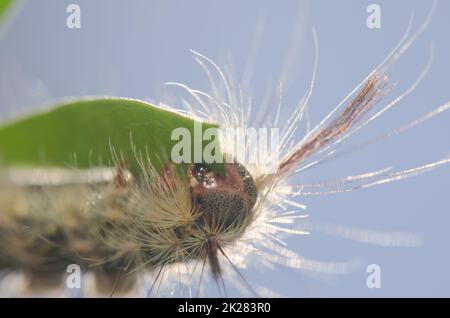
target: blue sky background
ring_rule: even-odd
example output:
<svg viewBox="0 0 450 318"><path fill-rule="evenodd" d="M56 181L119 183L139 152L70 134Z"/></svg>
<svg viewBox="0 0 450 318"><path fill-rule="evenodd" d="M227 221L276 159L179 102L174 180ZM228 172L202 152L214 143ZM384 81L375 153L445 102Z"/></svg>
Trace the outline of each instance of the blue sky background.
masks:
<svg viewBox="0 0 450 318"><path fill-rule="evenodd" d="M312 28L317 31L319 43L319 64L315 91L310 103L312 120L316 123L383 59L402 37L407 27L410 15L415 14L413 30L423 21L431 5L431 1L287 1L172 1L152 1L86 0L58 1L25 1L23 8L0 34L0 115L6 118L70 96L111 95L161 101L169 94L178 94L178 89L169 89L162 84L168 81L182 82L197 88L207 88L207 82L204 74L192 58L189 49L195 49L223 65L230 55L239 78L242 74L249 59L249 53L259 21L264 23L261 44L254 59L255 71L250 87L257 105L266 92L268 83L276 83L292 39L298 46L285 86L283 119L287 119L292 108L308 87L314 59ZM412 248L373 246L315 233L308 237L291 237L287 240L291 248L304 256L324 261L344 261L361 256L364 267L351 274L334 277L318 276L279 267L274 271L264 272L249 270L244 272L249 281L268 286L286 296L343 296L384 297L397 296L450 296L450 251L449 212L450 166L408 180L350 193L302 199L313 221L384 231L404 231L416 233L424 238L424 246ZM427 62L430 45L435 44L435 56L432 68L421 85L398 106L352 139L353 145L406 123L449 100L450 48L450 1L441 1L430 26L394 68L391 73L399 93L415 80ZM450 154L450 113L446 113L408 132L320 166L301 176L301 181L311 182L332 179L388 167L407 168L437 160ZM381 5L382 28L376 31L366 27L366 8L371 2ZM66 24L66 6L74 2L81 6L82 29L67 29ZM372 263L381 265L381 289L367 289L365 265Z"/></svg>

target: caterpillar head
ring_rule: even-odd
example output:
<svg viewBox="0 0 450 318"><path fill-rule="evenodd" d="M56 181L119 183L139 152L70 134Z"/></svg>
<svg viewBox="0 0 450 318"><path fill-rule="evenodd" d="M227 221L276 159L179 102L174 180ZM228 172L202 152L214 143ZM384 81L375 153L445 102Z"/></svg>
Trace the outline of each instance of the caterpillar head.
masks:
<svg viewBox="0 0 450 318"><path fill-rule="evenodd" d="M217 250L223 252L220 245L215 238L216 233L226 233L231 236L239 237L253 216L253 211L257 198L257 189L253 178L245 167L239 163L236 162L232 163L225 163L225 167L226 175L219 175L203 164L196 164L192 165L189 171L190 182L192 197L196 206L198 207L200 215L198 219L198 224L212 230L205 246L205 252L208 257L212 272L215 277L220 276L220 268L217 256Z"/></svg>
<svg viewBox="0 0 450 318"><path fill-rule="evenodd" d="M214 172L204 164L195 164L191 167L189 175L192 194L196 205L198 206L201 214L200 222L206 222L217 225L225 229L231 227L244 218L249 217L251 214L257 198L257 192L255 183L251 175L241 163L225 163L226 175L219 175Z"/></svg>

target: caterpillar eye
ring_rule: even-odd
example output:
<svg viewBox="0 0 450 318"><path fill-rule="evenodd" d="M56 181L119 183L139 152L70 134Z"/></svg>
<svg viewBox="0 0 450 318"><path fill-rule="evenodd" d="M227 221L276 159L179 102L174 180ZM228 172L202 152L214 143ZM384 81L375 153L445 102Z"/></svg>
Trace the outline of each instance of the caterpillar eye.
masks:
<svg viewBox="0 0 450 318"><path fill-rule="evenodd" d="M211 169L205 165L197 163L192 166L191 171L191 175L194 180L191 181L191 185L192 183L196 184L197 183L204 187L214 187L215 185L215 176Z"/></svg>
<svg viewBox="0 0 450 318"><path fill-rule="evenodd" d="M221 175L217 175L210 169L204 165L200 164L193 165L190 170L192 195L203 216L200 222L212 224L226 228L241 220L246 217L250 216L256 202L257 196L257 192L255 183L251 175L243 165L235 162L235 163L225 163L226 176Z"/></svg>

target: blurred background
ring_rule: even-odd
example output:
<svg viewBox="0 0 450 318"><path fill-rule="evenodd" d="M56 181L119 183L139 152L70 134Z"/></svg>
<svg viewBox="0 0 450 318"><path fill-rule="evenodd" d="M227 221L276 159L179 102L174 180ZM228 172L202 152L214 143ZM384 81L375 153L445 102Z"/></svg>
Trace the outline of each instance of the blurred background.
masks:
<svg viewBox="0 0 450 318"><path fill-rule="evenodd" d="M404 35L411 17L414 13L413 30L420 26L431 7L431 1L406 0L398 1L366 0L354 1L270 1L260 0L194 1L41 0L37 1L19 1L7 17L0 30L0 118L11 118L68 97L107 95L144 99L153 102L177 103L172 97L180 94L180 89L165 86L164 82L173 81L187 84L192 87L207 90L208 84L205 74L195 62L189 49L193 49L209 57L219 64L232 66L239 81L254 64L252 80L247 85L256 109L266 94L275 93L278 81L282 79L284 87L282 119L286 120L298 100L308 88L314 61L313 28L317 32L319 47L319 62L316 85L310 104L312 123L317 123L375 67L382 61ZM324 261L346 261L359 256L363 261L363 268L350 274L334 276L288 269L277 266L274 271L262 272L253 268L243 271L249 281L268 287L281 295L293 297L333 297L450 296L450 230L449 190L450 186L450 167L445 167L414 178L369 189L334 195L302 198L312 222L331 224L389 232L402 231L415 233L425 240L422 247L387 247L365 244L318 233L305 237L290 236L287 240L290 248L308 258ZM433 65L421 85L394 109L353 137L351 144L357 144L400 126L450 100L449 76L450 72L450 2L441 0L429 27L390 72L396 85L394 96L410 86L426 65L431 45L435 47ZM313 182L333 179L392 166L396 169L413 167L440 159L450 154L450 113L446 113L407 132L314 168L300 176L294 181ZM369 289L366 284L367 264L379 264L381 269L381 289ZM374 3L381 8L381 29L367 28L367 6ZM81 7L81 28L67 28L67 6L73 3Z"/></svg>

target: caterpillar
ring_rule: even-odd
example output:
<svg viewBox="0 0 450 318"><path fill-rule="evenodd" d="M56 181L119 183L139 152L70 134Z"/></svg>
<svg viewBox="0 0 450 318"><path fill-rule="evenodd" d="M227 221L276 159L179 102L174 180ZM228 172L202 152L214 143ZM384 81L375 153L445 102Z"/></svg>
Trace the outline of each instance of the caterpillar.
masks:
<svg viewBox="0 0 450 318"><path fill-rule="evenodd" d="M0 131L0 268L1 272L24 272L28 279L27 288L33 292L51 290L61 286L68 265L75 264L95 278L93 290L100 295L123 295L138 290L140 279L150 273L155 276L153 282L145 287L147 295L159 295L159 286L165 277L176 275L178 284L192 285L193 272L199 273L195 294L200 294L205 268L209 269L222 294L226 293L224 274L234 275L240 290L253 296L272 295L261 287L255 289L238 269L247 267L251 259L258 258L267 265L278 264L293 268L306 268L326 272L345 272L352 268L352 264L325 264L304 259L286 247L280 237L285 234L307 235L309 231L292 228L296 220L305 218L303 205L294 199L299 195L307 193L306 186L290 184L290 178L310 167L335 156L334 149L345 140L401 101L420 81L379 110L375 108L392 89L388 75L391 67L411 45L424 28L425 24L415 33L406 35L381 64L377 67L338 105L300 140L292 139L305 119L305 113L314 85L317 60L309 89L287 122L279 126L281 103L265 128L282 127L276 151L280 158L266 163L276 167L272 170L256 162L240 162L237 158L250 151L251 144L240 148L227 146L235 144L225 131L248 128L252 115L251 105L217 64L202 54L192 51L195 58L210 77L211 93L198 91L181 84L171 83L186 90L195 102L187 104L187 113L170 108L164 109L141 101L116 98L89 99L64 103L57 108L2 124ZM221 131L215 154L225 162L195 161L194 149L189 156L190 162L175 162L170 154L176 143L171 136L174 129L182 127L194 133L196 123ZM346 185L365 188L403 179L448 164L450 159L445 158L419 167L394 172L382 170L349 177L334 183L340 186L335 192L352 190ZM446 103L388 135L400 133L449 109L450 103ZM400 236L393 244L415 244L414 238ZM370 242L383 241L384 237L374 236L364 238ZM120 119L108 127L100 125L112 118ZM202 151L210 144L200 140ZM193 138L189 148L200 143ZM226 97L216 88L221 85ZM50 124L54 129L49 132L46 126Z"/></svg>

